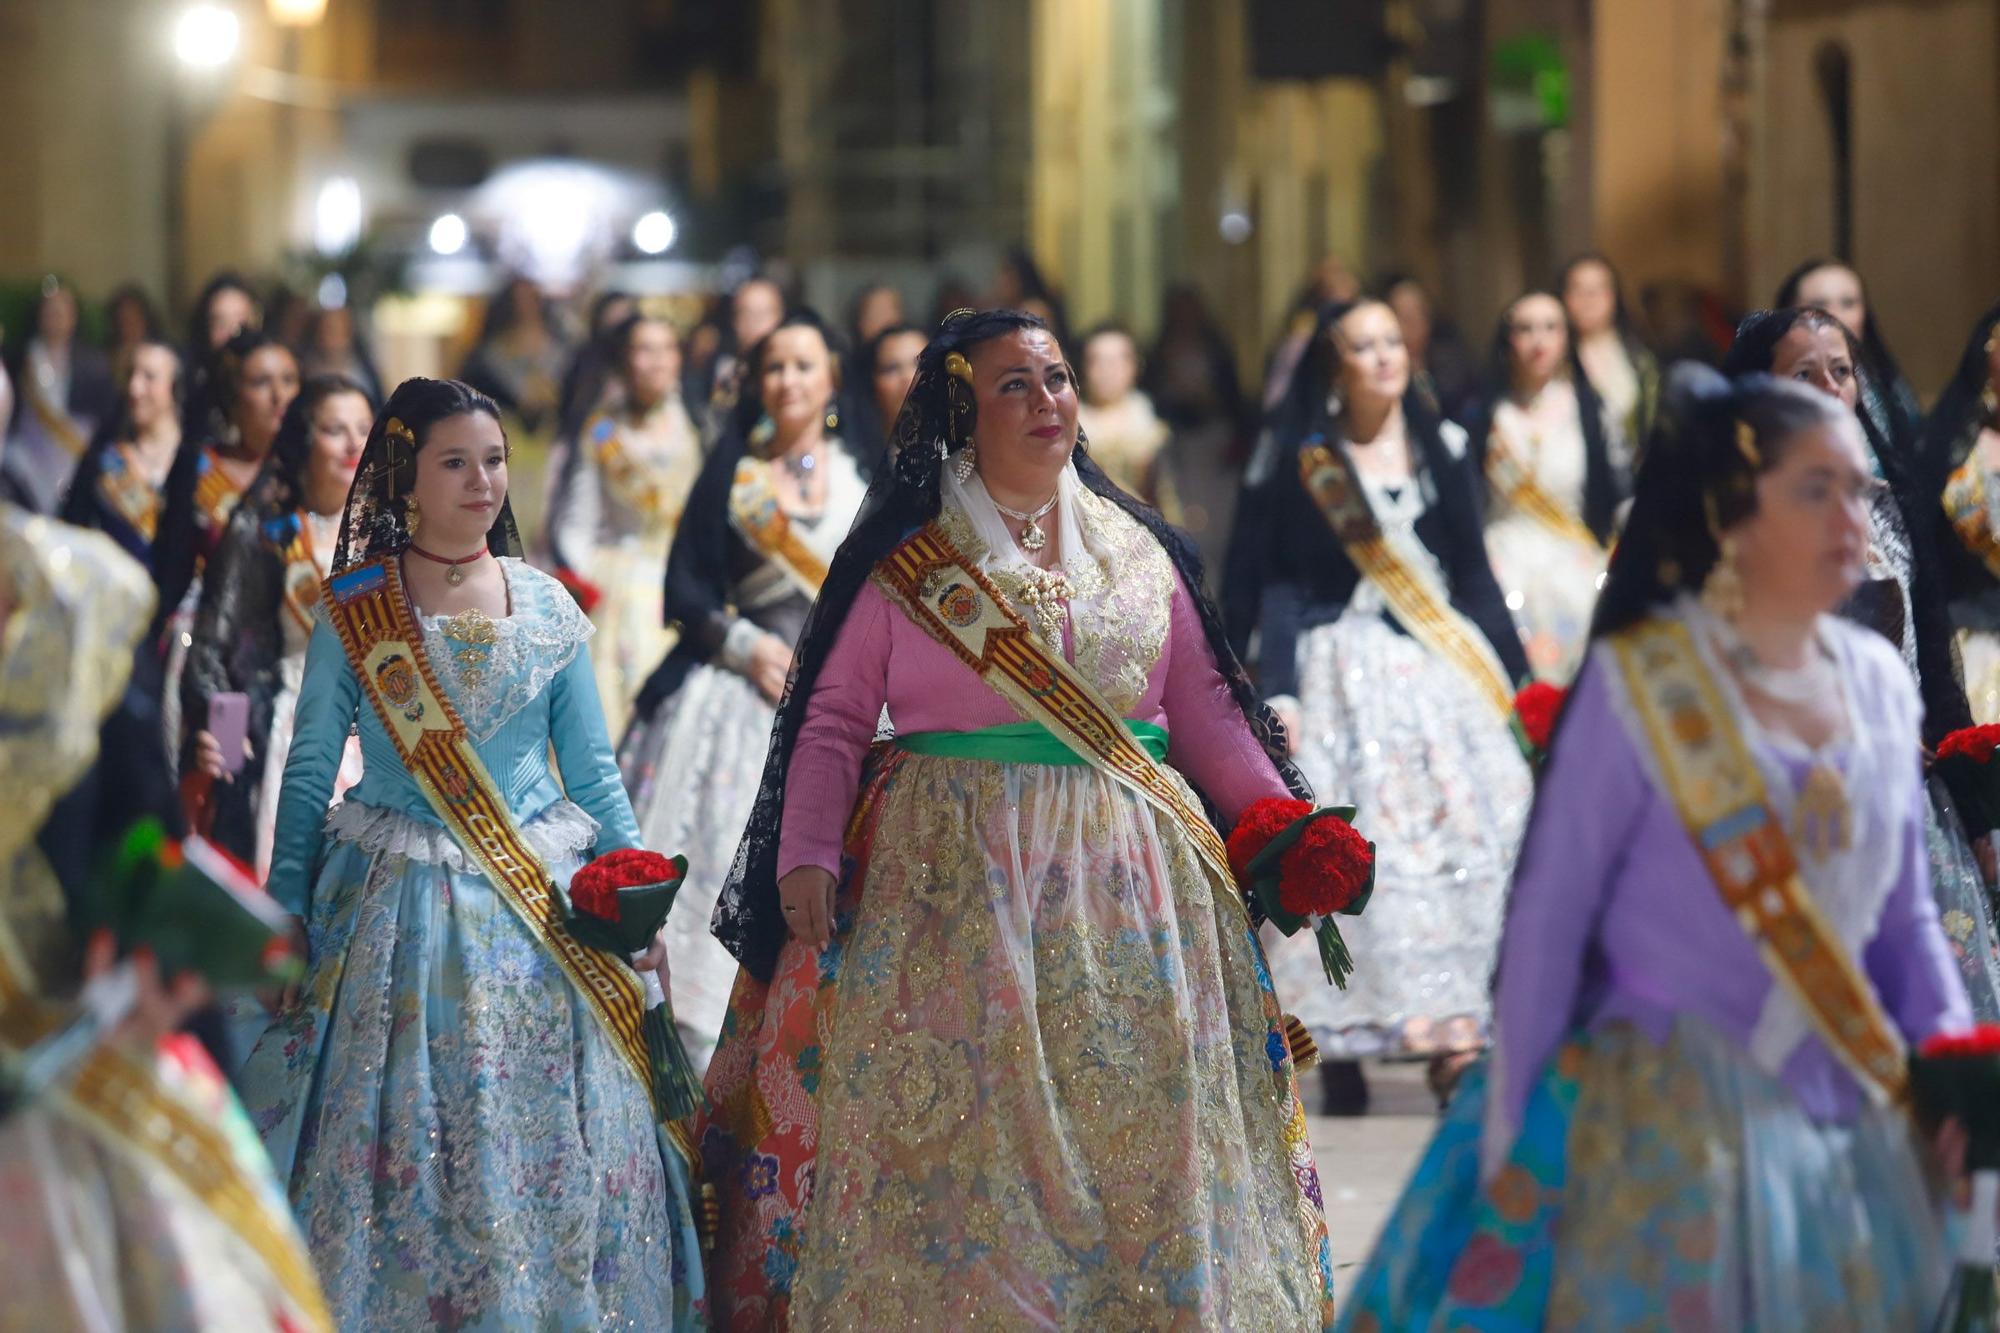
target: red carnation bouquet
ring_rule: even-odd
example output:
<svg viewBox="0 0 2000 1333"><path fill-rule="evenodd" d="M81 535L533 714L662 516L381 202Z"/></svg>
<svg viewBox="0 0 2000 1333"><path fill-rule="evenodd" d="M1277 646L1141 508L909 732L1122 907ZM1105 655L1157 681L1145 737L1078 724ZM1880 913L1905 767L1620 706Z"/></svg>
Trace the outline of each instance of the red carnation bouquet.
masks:
<svg viewBox="0 0 2000 1333"><path fill-rule="evenodd" d="M1310 923L1314 930L1328 981L1343 988L1354 965L1334 920L1334 915L1360 915L1373 891L1376 849L1352 825L1353 807L1314 808L1309 802L1295 799L1267 798L1255 802L1241 817L1226 843L1231 866L1240 884L1255 895L1267 918L1287 937Z"/></svg>
<svg viewBox="0 0 2000 1333"><path fill-rule="evenodd" d="M648 950L665 923L683 881L687 864L684 856L669 857L641 849L627 849L603 854L575 872L562 899L565 927L576 941L627 960ZM677 1120L693 1114L702 1104L702 1086L679 1038L670 1003L652 970L640 973L648 1004L643 1026L654 1075L654 1092L664 1116Z"/></svg>
<svg viewBox="0 0 2000 1333"><path fill-rule="evenodd" d="M1995 1241L1994 1214L2000 1199L2000 1024L1983 1024L1966 1033L1936 1035L1922 1043L1909 1062L1911 1092L1918 1121L1929 1133L1947 1119L1957 1119L1966 1127L1968 1138L1966 1165L1973 1179L1972 1204L1964 1217L1956 1268L1949 1285L1944 1309L1932 1327L1949 1331L1993 1329L2000 1306L1992 1265Z"/></svg>
<svg viewBox="0 0 2000 1333"><path fill-rule="evenodd" d="M1976 837L1988 831L2000 828L2000 765L1994 762L1995 749L2000 747L2000 725L1988 724L1958 729L1945 736L1937 748L1933 768L1959 801L1967 832Z"/></svg>
<svg viewBox="0 0 2000 1333"><path fill-rule="evenodd" d="M564 565L556 568L555 577L570 594L586 615L592 613L602 597L602 589L568 566Z"/></svg>
<svg viewBox="0 0 2000 1333"><path fill-rule="evenodd" d="M1538 768L1546 758L1558 718L1567 696L1566 688L1537 680L1528 684L1516 693L1510 724L1515 737L1531 766Z"/></svg>

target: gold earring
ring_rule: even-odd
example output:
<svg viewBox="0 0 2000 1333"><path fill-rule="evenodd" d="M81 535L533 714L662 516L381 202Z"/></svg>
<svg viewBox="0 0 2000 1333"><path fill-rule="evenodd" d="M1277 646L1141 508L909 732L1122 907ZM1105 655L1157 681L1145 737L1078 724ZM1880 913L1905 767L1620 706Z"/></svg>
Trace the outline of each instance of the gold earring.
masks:
<svg viewBox="0 0 2000 1333"><path fill-rule="evenodd" d="M969 442L959 451L957 459L953 463L953 474L957 482L962 485L968 484L976 473L977 458L975 446Z"/></svg>
<svg viewBox="0 0 2000 1333"><path fill-rule="evenodd" d="M1743 612L1744 596L1740 575L1736 567L1736 539L1732 536L1724 536L1720 539L1717 559L1704 581L1700 593L1701 602L1709 612L1726 621L1734 622Z"/></svg>
<svg viewBox="0 0 2000 1333"><path fill-rule="evenodd" d="M410 539L414 540L418 532L422 516L419 503L416 496L412 495L405 501L405 522L406 532Z"/></svg>

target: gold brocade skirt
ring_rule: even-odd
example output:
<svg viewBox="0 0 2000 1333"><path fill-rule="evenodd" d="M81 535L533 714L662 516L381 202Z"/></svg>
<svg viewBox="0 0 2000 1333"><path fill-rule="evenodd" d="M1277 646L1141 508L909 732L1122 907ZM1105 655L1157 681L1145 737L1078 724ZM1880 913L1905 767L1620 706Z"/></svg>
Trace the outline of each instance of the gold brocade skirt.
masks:
<svg viewBox="0 0 2000 1333"><path fill-rule="evenodd" d="M1270 977L1241 901L1216 887L1179 827L1094 769L904 755L876 798L854 925L841 943L817 1098L819 1141L791 1309L793 1328L1320 1328L1331 1322L1331 1274L1318 1184Z"/></svg>

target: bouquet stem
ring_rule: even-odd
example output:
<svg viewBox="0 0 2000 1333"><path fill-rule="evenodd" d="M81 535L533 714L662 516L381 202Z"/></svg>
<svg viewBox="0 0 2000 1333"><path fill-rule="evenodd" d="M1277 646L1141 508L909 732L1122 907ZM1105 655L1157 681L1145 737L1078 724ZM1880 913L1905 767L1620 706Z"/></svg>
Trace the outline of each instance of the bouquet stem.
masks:
<svg viewBox="0 0 2000 1333"><path fill-rule="evenodd" d="M1315 934L1324 971L1329 981L1341 989L1346 989L1346 980L1353 972L1353 960L1332 916L1319 917L1315 929Z"/></svg>
<svg viewBox="0 0 2000 1333"><path fill-rule="evenodd" d="M1983 1169L1972 1172L1972 1201L1959 1242L1957 1261L1943 1305L1932 1325L1933 1333L1992 1333L2000 1324L2000 1296L1996 1295L1994 1268L1996 1237L1996 1207L2000 1207L2000 1171Z"/></svg>
<svg viewBox="0 0 2000 1333"><path fill-rule="evenodd" d="M682 1120L693 1115L705 1105L705 1093L682 1041L669 1004L655 974L649 971L641 974L648 1001L643 1027L653 1072L654 1091L661 1113L669 1120Z"/></svg>

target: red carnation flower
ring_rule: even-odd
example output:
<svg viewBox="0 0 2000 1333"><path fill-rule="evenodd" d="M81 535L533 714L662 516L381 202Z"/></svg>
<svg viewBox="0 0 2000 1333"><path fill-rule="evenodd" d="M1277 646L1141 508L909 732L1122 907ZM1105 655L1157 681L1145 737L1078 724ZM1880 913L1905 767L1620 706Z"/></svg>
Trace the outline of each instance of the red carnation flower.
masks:
<svg viewBox="0 0 2000 1333"><path fill-rule="evenodd" d="M2000 724L1985 724L1955 730L1943 738L1937 749L1937 759L1965 759L1978 764L1987 764L1992 758L1996 748L2000 746Z"/></svg>
<svg viewBox="0 0 2000 1333"><path fill-rule="evenodd" d="M1568 692L1563 688L1546 682L1537 681L1526 686L1515 695L1514 708L1523 734L1530 745L1538 751L1546 751L1552 738L1554 727Z"/></svg>
<svg viewBox="0 0 2000 1333"><path fill-rule="evenodd" d="M1373 851L1366 838L1347 821L1333 816L1314 820L1279 858L1279 904L1294 916L1322 916L1340 912L1352 904L1373 880Z"/></svg>
<svg viewBox="0 0 2000 1333"><path fill-rule="evenodd" d="M619 921L618 895L621 889L676 881L682 876L680 870L672 858L641 849L623 849L598 857L575 873L569 885L569 898L576 911L608 921Z"/></svg>
<svg viewBox="0 0 2000 1333"><path fill-rule="evenodd" d="M1314 808L1310 802L1286 798L1264 798L1255 802L1242 814L1227 841L1227 850L1231 868L1239 882L1247 882L1247 866L1279 834L1299 819L1311 814Z"/></svg>
<svg viewBox="0 0 2000 1333"><path fill-rule="evenodd" d="M1927 1059L1977 1057L2000 1054L2000 1024L1980 1024L1968 1032L1935 1034L1919 1045L1919 1055Z"/></svg>

